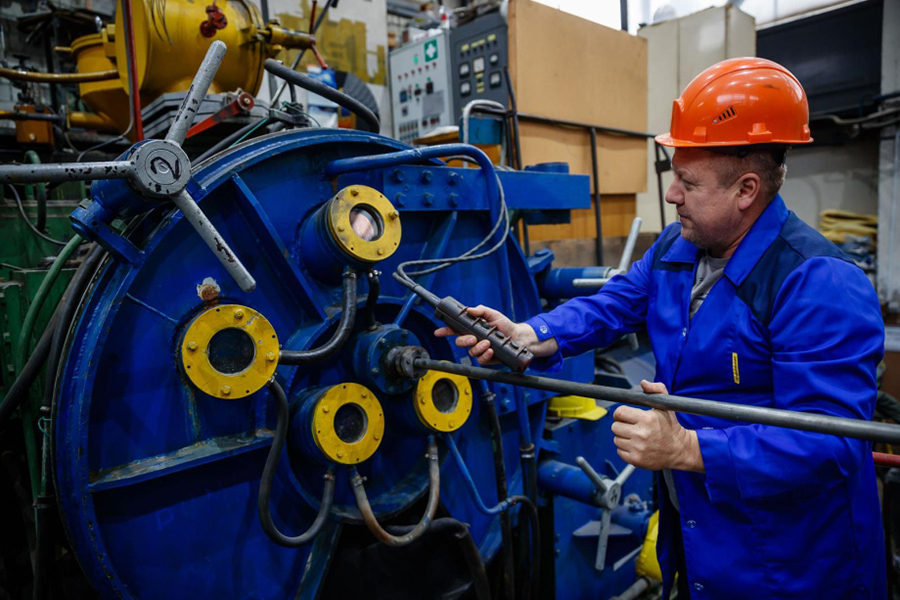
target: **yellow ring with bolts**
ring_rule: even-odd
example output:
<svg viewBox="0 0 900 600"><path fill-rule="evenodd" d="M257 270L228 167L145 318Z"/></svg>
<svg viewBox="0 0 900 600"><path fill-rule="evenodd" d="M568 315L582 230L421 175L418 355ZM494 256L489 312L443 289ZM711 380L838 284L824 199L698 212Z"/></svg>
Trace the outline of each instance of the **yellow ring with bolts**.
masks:
<svg viewBox="0 0 900 600"><path fill-rule="evenodd" d="M272 325L259 312L243 305L229 304L209 308L194 319L186 331L181 344L181 356L184 370L191 382L204 393L223 399L239 399L254 393L266 385L273 375L278 364L279 352L278 338Z"/></svg>
<svg viewBox="0 0 900 600"><path fill-rule="evenodd" d="M470 416L472 408L472 389L468 379L462 376L435 371L428 371L419 379L415 393L415 407L418 418L429 430L440 432L452 432L462 427Z"/></svg>
<svg viewBox="0 0 900 600"><path fill-rule="evenodd" d="M377 450L383 438L385 423L383 409L375 394L362 385L348 382L331 387L320 397L314 410L312 422L312 434L315 444L328 460L341 464L350 465L358 464L370 458ZM336 416L343 414L355 420L356 425L344 431L339 431L340 424L336 424Z"/></svg>
<svg viewBox="0 0 900 600"><path fill-rule="evenodd" d="M341 250L357 260L373 263L386 259L396 251L401 239L401 227L399 214L390 201L375 189L360 185L353 185L339 191L329 202L327 219L329 231Z"/></svg>

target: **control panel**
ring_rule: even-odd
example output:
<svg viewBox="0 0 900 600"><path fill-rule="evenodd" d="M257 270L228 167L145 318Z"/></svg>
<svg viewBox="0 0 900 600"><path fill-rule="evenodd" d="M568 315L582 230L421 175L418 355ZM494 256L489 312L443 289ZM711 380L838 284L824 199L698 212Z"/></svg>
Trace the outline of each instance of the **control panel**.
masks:
<svg viewBox="0 0 900 600"><path fill-rule="evenodd" d="M449 48L449 34L443 30L438 35L413 42L391 52L389 56L391 99L394 138L409 143L438 127L457 124L450 81L451 54Z"/></svg>
<svg viewBox="0 0 900 600"><path fill-rule="evenodd" d="M452 54L452 85L457 123L466 104L474 99L489 99L508 106L508 91L503 70L508 66L508 30L506 22L498 11L481 16L452 30L450 43Z"/></svg>

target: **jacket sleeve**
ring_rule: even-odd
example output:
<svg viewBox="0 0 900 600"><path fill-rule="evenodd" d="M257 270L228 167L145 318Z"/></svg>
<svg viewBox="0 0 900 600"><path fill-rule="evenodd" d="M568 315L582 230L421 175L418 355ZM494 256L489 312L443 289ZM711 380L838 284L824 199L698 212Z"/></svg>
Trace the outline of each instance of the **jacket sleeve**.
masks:
<svg viewBox="0 0 900 600"><path fill-rule="evenodd" d="M535 369L551 371L559 369L564 358L609 345L623 335L640 330L646 321L652 262L659 240L623 275L616 275L596 294L571 299L549 312L534 317L526 321L534 330L540 341L555 337L560 350L553 356L535 360L532 365Z"/></svg>
<svg viewBox="0 0 900 600"><path fill-rule="evenodd" d="M872 419L876 398L876 368L884 352L884 329L878 301L872 285L856 266L835 258L817 257L805 261L786 278L777 295L768 329L772 353L772 382L775 408L866 420ZM747 425L720 429L700 429L697 433L706 472L706 488L713 503L782 497L802 497L820 494L857 470L864 460L871 460L871 444L865 441L762 425Z"/></svg>

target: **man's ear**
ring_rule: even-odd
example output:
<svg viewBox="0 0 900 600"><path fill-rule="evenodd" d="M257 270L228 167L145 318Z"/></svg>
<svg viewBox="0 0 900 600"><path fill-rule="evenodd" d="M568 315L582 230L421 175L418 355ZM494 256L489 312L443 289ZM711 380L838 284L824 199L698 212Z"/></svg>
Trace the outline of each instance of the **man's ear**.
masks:
<svg viewBox="0 0 900 600"><path fill-rule="evenodd" d="M741 211L745 211L751 208L761 195L761 182L760 177L755 173L751 172L743 175L736 183L736 189L738 206Z"/></svg>

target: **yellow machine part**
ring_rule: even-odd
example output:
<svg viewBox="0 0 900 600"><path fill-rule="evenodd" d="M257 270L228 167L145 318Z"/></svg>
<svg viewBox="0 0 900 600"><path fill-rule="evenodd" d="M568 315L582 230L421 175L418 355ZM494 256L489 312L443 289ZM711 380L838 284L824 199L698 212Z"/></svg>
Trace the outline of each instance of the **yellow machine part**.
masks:
<svg viewBox="0 0 900 600"><path fill-rule="evenodd" d="M462 376L435 371L428 371L419 379L415 393L415 407L416 413L421 423L433 431L440 432L451 432L455 431L464 425L469 417L472 409L472 390L468 379Z"/></svg>
<svg viewBox="0 0 900 600"><path fill-rule="evenodd" d="M201 35L200 24L207 20L206 4L189 0L133 0L132 6L138 86L141 94L141 105L146 106L165 93L187 91L196 72L212 42L218 40L226 43L228 50L209 90L211 94L242 90L256 96L264 77L264 60L275 56L284 48L308 48L312 38L304 33L280 27L277 22L263 23L259 9L248 0L220 0L216 2L227 20L227 25L210 38ZM113 69L118 71L119 79L81 84L78 91L89 108L111 121L120 132L126 131L130 120L128 77L122 9L120 4L117 8L115 25L108 25L99 33L76 38L71 45L79 73L95 73Z"/></svg>
<svg viewBox="0 0 900 600"><path fill-rule="evenodd" d="M209 308L193 320L184 335L181 345L181 358L185 373L194 385L206 394L223 399L239 399L254 393L267 384L274 374L280 353L278 339L273 327L260 313L246 306L231 304ZM236 329L247 335L252 347L246 367L236 372L223 372L215 367L211 358L212 339L218 334Z"/></svg>
<svg viewBox="0 0 900 600"><path fill-rule="evenodd" d="M319 400L315 408L312 424L312 434L315 444L328 460L339 464L354 465L364 461L371 457L379 447L384 434L385 422L382 406L373 392L360 384L349 382L331 387ZM358 411L363 425L358 439L346 440L341 438L335 426L335 417L342 408Z"/></svg>
<svg viewBox="0 0 900 600"><path fill-rule="evenodd" d="M554 417L582 419L596 421L608 414L607 410L598 406L594 399L580 396L559 396L550 399L548 406L548 415Z"/></svg>
<svg viewBox="0 0 900 600"><path fill-rule="evenodd" d="M656 581L662 581L661 569L657 557L656 548L658 532L659 511L656 511L649 520L647 532L642 548L636 560L636 573Z"/></svg>
<svg viewBox="0 0 900 600"><path fill-rule="evenodd" d="M402 233L399 214L389 200L375 189L361 185L353 185L339 191L329 203L328 226L333 238L343 252L360 261L375 263L390 257L398 248Z"/></svg>

